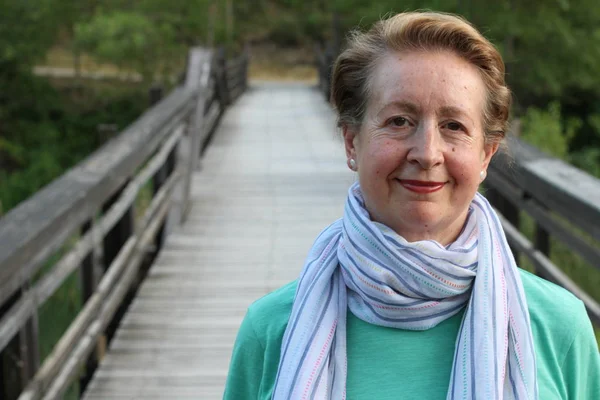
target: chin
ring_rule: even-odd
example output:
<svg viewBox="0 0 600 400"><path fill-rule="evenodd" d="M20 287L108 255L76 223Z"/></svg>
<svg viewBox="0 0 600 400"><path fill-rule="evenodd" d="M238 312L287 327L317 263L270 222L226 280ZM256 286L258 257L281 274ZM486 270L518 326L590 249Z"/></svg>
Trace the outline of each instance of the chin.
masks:
<svg viewBox="0 0 600 400"><path fill-rule="evenodd" d="M412 241L431 239L431 233L436 231L440 221L430 219L418 218L412 218L409 220L404 220L391 226L390 227L397 233L406 239Z"/></svg>

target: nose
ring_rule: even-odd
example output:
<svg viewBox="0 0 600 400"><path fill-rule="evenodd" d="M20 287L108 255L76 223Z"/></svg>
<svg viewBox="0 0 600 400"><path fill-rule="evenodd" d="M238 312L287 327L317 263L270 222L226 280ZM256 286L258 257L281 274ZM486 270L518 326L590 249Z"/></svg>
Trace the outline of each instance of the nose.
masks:
<svg viewBox="0 0 600 400"><path fill-rule="evenodd" d="M410 146L407 155L407 160L413 164L419 164L420 167L426 170L429 170L443 163L443 150L442 152L443 142L437 124L430 122L422 121L418 126L416 130L411 137Z"/></svg>

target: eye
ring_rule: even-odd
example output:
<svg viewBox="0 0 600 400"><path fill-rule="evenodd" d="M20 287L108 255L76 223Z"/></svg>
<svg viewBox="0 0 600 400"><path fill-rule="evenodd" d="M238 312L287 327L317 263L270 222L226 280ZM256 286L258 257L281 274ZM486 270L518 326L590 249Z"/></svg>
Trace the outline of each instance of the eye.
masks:
<svg viewBox="0 0 600 400"><path fill-rule="evenodd" d="M451 131L463 131L465 130L463 126L459 123L454 121L450 121L442 125L442 127Z"/></svg>
<svg viewBox="0 0 600 400"><path fill-rule="evenodd" d="M405 127L409 125L409 120L403 117L395 117L390 120L389 124L396 127Z"/></svg>

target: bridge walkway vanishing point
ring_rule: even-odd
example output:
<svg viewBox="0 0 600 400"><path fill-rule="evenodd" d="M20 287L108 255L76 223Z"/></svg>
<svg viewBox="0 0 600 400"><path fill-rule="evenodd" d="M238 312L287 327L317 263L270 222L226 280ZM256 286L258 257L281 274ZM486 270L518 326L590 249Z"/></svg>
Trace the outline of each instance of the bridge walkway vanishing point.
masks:
<svg viewBox="0 0 600 400"><path fill-rule="evenodd" d="M355 179L346 166L342 141L337 133L334 115L317 90L301 83L256 83L252 85L225 114L193 177L190 213L185 223L173 231L141 286L83 398L87 400L130 399L221 399L236 333L249 304L263 295L296 278L311 244L319 232L342 214L347 189Z"/></svg>

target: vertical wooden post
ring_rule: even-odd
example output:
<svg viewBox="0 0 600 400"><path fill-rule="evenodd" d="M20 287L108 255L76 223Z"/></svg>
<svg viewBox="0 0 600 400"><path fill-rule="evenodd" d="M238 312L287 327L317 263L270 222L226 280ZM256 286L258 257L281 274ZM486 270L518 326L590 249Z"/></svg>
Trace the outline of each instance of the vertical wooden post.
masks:
<svg viewBox="0 0 600 400"><path fill-rule="evenodd" d="M30 319L25 324L19 333L21 360L23 363L22 378L24 387L35 375L40 365L39 340L38 311L36 310ZM31 284L28 281L26 290L30 289ZM22 288L22 296L26 288Z"/></svg>
<svg viewBox="0 0 600 400"><path fill-rule="evenodd" d="M101 251L97 248L98 244L94 244L94 248L84 259L80 268L81 296L81 304L84 305L93 294L97 285L101 267ZM94 373L98 366L101 355L99 354L98 347L92 352L88 358L83 372L79 380L79 390L81 396L83 394ZM93 225L93 220L88 220L83 225L81 229L82 236L90 231Z"/></svg>
<svg viewBox="0 0 600 400"><path fill-rule="evenodd" d="M131 206L124 214L118 222L112 228L104 239L104 272L107 269L117 256L121 248L131 235L134 229L134 216L133 209ZM123 190L129 182L128 180L107 202L103 207L103 211L107 211L116 202Z"/></svg>
<svg viewBox="0 0 600 400"><path fill-rule="evenodd" d="M153 195L155 195L160 189L172 171L169 172L168 159L155 174L152 179L153 179ZM149 95L150 107L156 104L162 99L163 92L161 87L153 87L150 90ZM164 242L165 236L165 223L163 223L160 228L155 239L155 255L162 246ZM169 154L169 159L171 156Z"/></svg>
<svg viewBox="0 0 600 400"><path fill-rule="evenodd" d="M24 375L23 371L25 363L23 362L21 348L21 335L17 333L0 353L0 398L8 400L16 400L23 389L27 385L27 380L23 380ZM0 316L4 315L18 300L22 296L19 290L7 300L5 304L0 307Z"/></svg>
<svg viewBox="0 0 600 400"><path fill-rule="evenodd" d="M518 230L520 230L520 210L503 196L500 196L501 201L502 205L502 213L511 224ZM520 258L520 254L517 250L513 245L509 243L515 259L518 266Z"/></svg>
<svg viewBox="0 0 600 400"><path fill-rule="evenodd" d="M536 223L534 237L534 244L535 248L548 257L550 256L550 250L551 252L550 243L550 236L548 232L538 223ZM550 280L550 277L549 277L541 271L536 269L535 273L539 276L546 279Z"/></svg>
<svg viewBox="0 0 600 400"><path fill-rule="evenodd" d="M520 220L519 209L509 202L505 197L498 193L497 202L498 200L498 208L502 215L518 230L520 229ZM518 266L520 259L520 254L513 244L509 242L510 247L514 257Z"/></svg>
<svg viewBox="0 0 600 400"><path fill-rule="evenodd" d="M0 353L0 399L12 400L17 398L21 392L35 375L40 365L39 343L38 316L36 311L30 319L22 326L20 330ZM0 307L0 317L4 315L24 294L26 288L21 288L7 300L5 304Z"/></svg>
<svg viewBox="0 0 600 400"><path fill-rule="evenodd" d="M220 47L216 55L216 64L218 87L219 97L222 108L223 109L230 103L229 92L227 81L226 60L224 48Z"/></svg>
<svg viewBox="0 0 600 400"><path fill-rule="evenodd" d="M162 86L157 84L150 86L149 93L149 103L150 107L154 106L155 105L162 99L164 90Z"/></svg>
<svg viewBox="0 0 600 400"><path fill-rule="evenodd" d="M124 244L134 232L134 210L132 206L125 212L121 218L109 232L103 241L104 273L115 259ZM129 302L126 298L122 305L116 313L114 318L108 326L105 334L108 342L112 339L117 327L117 323L121 318ZM108 210L115 202L119 197L123 190L130 181L126 181L123 185L107 202L103 207L103 211Z"/></svg>
<svg viewBox="0 0 600 400"><path fill-rule="evenodd" d="M550 254L550 237L548 232L542 227L538 224L536 224L535 235L535 245L536 249L543 253L544 255L549 256Z"/></svg>
<svg viewBox="0 0 600 400"><path fill-rule="evenodd" d="M187 155L183 151L179 153L179 159L185 166L185 177L183 181L181 190L176 191L181 193L182 205L181 220L184 221L189 210L189 199L191 188L191 176L196 168L201 151L201 138L204 134L204 118L206 99L206 89L213 73L217 81L217 90L220 99L222 89L219 84L220 76L213 72L213 64L218 65L214 60L215 54L213 51L203 50L196 48L191 51L187 68L186 77L186 86L191 90L197 91L197 96L195 108L189 118L186 130L187 142Z"/></svg>

